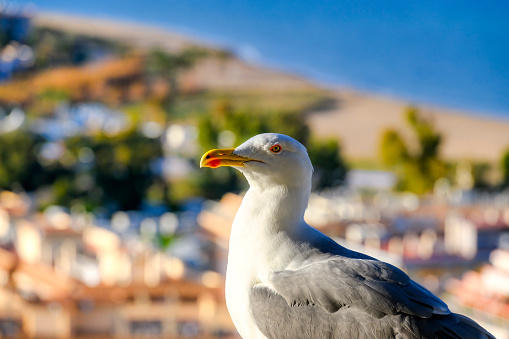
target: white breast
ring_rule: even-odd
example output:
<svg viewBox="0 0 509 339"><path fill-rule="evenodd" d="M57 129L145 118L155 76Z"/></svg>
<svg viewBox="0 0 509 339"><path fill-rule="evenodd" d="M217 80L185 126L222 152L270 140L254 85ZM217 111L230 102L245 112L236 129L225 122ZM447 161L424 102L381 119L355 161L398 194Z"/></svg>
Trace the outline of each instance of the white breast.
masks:
<svg viewBox="0 0 509 339"><path fill-rule="evenodd" d="M270 272L287 268L295 257L299 255L301 249L295 240L295 234L305 234L307 226L304 222L300 214L286 213L290 210L294 211L303 205L296 197L302 196L298 194L289 195L287 191L275 190L280 195L261 194L250 189L246 194L233 223L229 251L226 281L226 299L228 310L235 325L241 336L245 339L262 339L266 338L258 329L251 314L249 303L250 292L254 285L260 283L270 285L268 279ZM285 202L281 197L281 193L287 193ZM294 236L289 236L288 229L293 231Z"/></svg>

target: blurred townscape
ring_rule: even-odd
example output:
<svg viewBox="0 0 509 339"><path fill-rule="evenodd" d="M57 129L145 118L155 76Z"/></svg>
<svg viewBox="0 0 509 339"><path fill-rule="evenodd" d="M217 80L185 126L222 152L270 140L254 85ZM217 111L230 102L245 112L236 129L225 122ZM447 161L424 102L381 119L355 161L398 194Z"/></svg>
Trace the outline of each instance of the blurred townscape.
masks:
<svg viewBox="0 0 509 339"><path fill-rule="evenodd" d="M211 148L233 147L261 132L287 133L305 144L315 168L313 192L306 215L307 222L353 250L361 251L402 268L420 283L444 299L453 311L469 315L499 338L509 338L509 145L492 161L443 157L441 149L448 135L437 129L427 113L410 105L397 113L402 123L379 132L376 158L346 157L340 137L327 138L309 124L309 118L334 104L334 94L297 77L248 65L230 52L176 38L159 46L59 28L41 19L33 8L7 5L0 9L0 338L238 338L224 301L224 279L230 227L247 185L242 176L230 168L198 169L199 156Z"/></svg>

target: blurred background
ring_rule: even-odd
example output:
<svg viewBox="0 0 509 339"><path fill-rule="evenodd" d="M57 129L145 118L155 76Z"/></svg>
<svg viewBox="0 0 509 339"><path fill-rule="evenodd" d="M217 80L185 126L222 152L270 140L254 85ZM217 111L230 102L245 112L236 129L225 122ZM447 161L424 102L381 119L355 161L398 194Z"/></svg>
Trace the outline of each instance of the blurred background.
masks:
<svg viewBox="0 0 509 339"><path fill-rule="evenodd" d="M231 223L248 184L233 168L198 169L202 153L212 148L235 147L256 134L270 132L286 133L305 144L315 168L307 222L346 246L397 265L449 304L451 310L473 318L499 338L509 338L509 57L509 7L503 2L435 1L411 4L401 1L350 2L306 1L144 1L90 0L86 2L43 0L28 2L0 2L0 338L238 338L224 303L224 278Z"/></svg>

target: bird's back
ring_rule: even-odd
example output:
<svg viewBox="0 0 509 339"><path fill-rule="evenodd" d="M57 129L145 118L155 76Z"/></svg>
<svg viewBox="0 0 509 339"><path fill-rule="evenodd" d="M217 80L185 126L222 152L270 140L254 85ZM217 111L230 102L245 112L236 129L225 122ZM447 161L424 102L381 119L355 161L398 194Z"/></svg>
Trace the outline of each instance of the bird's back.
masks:
<svg viewBox="0 0 509 339"><path fill-rule="evenodd" d="M349 307L341 308L335 312L331 313L315 304L301 305L289 305L283 297L264 287L255 287L251 292L250 299L251 307L257 311L252 313L256 323L261 332L269 339L288 339L311 338L315 339L348 338L386 338L411 339L422 338L451 339L488 339L495 338L473 321L463 316L452 313L448 315L434 315L429 318L421 318L404 314L389 315L379 318L373 316L360 309Z"/></svg>
<svg viewBox="0 0 509 339"><path fill-rule="evenodd" d="M446 304L426 289L409 278L404 272L393 266L360 253L348 250L316 230L305 233L307 240L298 239L295 244L301 248L302 257L295 258L295 263L286 269L270 273L268 285L263 284L255 285L250 292L249 301L254 320L260 331L268 338L459 338L494 338L490 334L473 321L463 316L450 312Z"/></svg>

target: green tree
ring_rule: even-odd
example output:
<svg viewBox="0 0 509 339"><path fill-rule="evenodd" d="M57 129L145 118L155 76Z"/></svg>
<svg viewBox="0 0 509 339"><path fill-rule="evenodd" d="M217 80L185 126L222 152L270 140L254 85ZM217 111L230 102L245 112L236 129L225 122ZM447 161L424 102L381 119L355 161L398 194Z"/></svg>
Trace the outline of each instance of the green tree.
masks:
<svg viewBox="0 0 509 339"><path fill-rule="evenodd" d="M61 180L57 184L62 187L69 186L64 190L59 191L64 195L57 195L58 200L65 205L69 205L74 200L80 201L89 207L103 206L125 210L138 209L143 200L148 197L150 188L156 179L150 168L153 161L163 155L160 143L157 139L146 138L133 130L113 137L107 137L101 134L91 137L80 136L66 141L67 148L78 158L85 151L90 154L87 162L77 162L73 169L74 176L71 184ZM91 183L83 189L82 181L87 181ZM165 186L164 182L158 184Z"/></svg>
<svg viewBox="0 0 509 339"><path fill-rule="evenodd" d="M314 168L313 178L315 189L322 189L328 187L340 186L344 181L347 171L347 167L341 155L339 143L335 140L320 141L312 140L308 146L308 153Z"/></svg>
<svg viewBox="0 0 509 339"><path fill-rule="evenodd" d="M478 190L488 190L492 189L494 185L490 180L490 173L492 170L492 166L490 163L482 162L472 163L472 174L474 182L474 188Z"/></svg>
<svg viewBox="0 0 509 339"><path fill-rule="evenodd" d="M503 179L502 185L504 186L502 187L509 187L509 147L503 154L501 160L501 167Z"/></svg>
<svg viewBox="0 0 509 339"><path fill-rule="evenodd" d="M44 169L38 161L36 153L36 150L40 148L43 143L43 139L23 130L18 130L4 134L0 134L0 188L5 189L10 189L21 188L28 191L31 191L51 181L55 173L62 169L60 168Z"/></svg>
<svg viewBox="0 0 509 339"><path fill-rule="evenodd" d="M433 189L435 181L447 174L447 165L439 158L439 151L442 140L440 133L435 130L433 124L429 121L423 118L415 108L409 108L406 113L405 117L415 136L417 141L417 149L413 152L410 151L404 140L398 132L391 129L384 132L381 138L380 154L384 164L395 171L398 176L398 189L413 192L420 194L428 192Z"/></svg>
<svg viewBox="0 0 509 339"><path fill-rule="evenodd" d="M216 148L218 143L218 137L220 132L225 130L233 132L236 137L237 142L242 142L257 134L272 132L286 134L298 140L306 146L309 138L309 129L306 123L304 114L302 112L288 111L276 111L238 110L233 106L228 98L223 98L213 103L210 115L202 115L198 122L199 134L199 140L204 149Z"/></svg>
<svg viewBox="0 0 509 339"><path fill-rule="evenodd" d="M341 157L339 144L335 141L317 141L309 142L310 133L303 113L291 111L285 112L236 110L228 99L222 99L215 102L211 110L211 115L203 115L198 122L199 134L199 140L204 151L218 147L218 137L223 130L231 131L236 137L237 145L258 134L272 132L286 134L298 140L306 146L315 169L315 188L320 189L341 184L344 179L347 167ZM215 199L219 198L225 193L231 191L237 191L245 187L245 181L240 179L237 172L229 168L218 170L206 170L201 173L195 183L204 196Z"/></svg>
<svg viewBox="0 0 509 339"><path fill-rule="evenodd" d="M394 130L386 130L382 136L381 147L380 151L384 164L390 166L394 166L404 162L408 160L409 156L406 144L398 132Z"/></svg>

